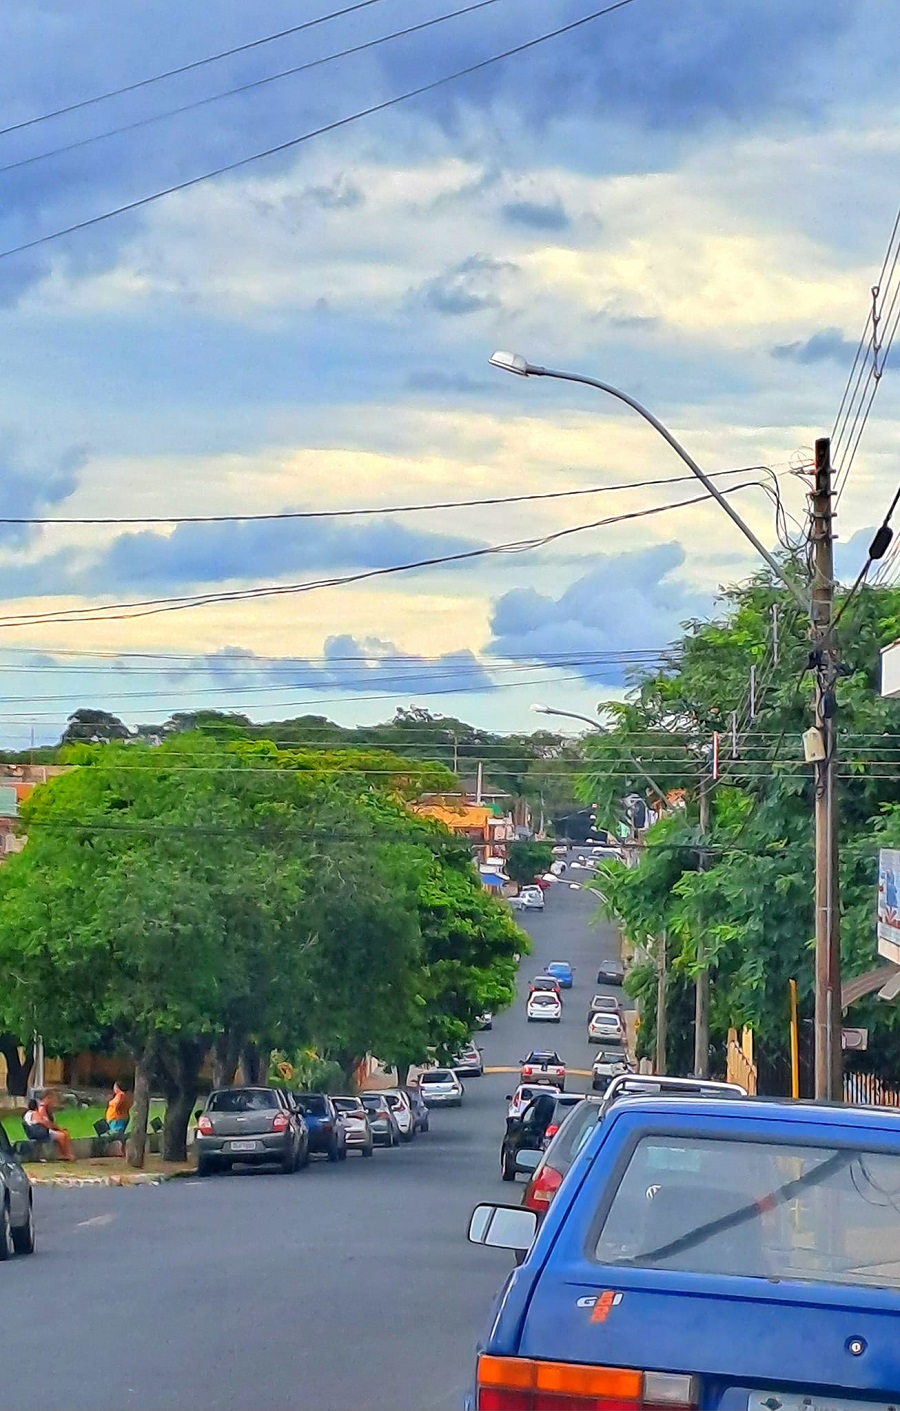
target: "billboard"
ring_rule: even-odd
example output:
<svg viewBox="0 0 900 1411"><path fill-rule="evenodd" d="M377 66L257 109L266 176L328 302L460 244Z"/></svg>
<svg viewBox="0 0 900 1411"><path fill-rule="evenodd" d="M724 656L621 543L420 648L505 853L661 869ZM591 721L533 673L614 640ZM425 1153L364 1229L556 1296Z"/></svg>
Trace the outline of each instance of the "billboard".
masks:
<svg viewBox="0 0 900 1411"><path fill-rule="evenodd" d="M879 871L877 909L877 942L879 955L900 965L900 850L881 849L879 853Z"/></svg>

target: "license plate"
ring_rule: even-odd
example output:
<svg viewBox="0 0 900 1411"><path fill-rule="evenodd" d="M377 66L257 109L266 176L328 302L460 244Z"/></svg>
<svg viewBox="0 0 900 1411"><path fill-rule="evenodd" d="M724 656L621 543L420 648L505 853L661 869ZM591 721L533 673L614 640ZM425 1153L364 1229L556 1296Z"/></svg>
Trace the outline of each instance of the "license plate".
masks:
<svg viewBox="0 0 900 1411"><path fill-rule="evenodd" d="M229 1142L229 1151L236 1152L251 1152L258 1150L258 1142L251 1140L234 1140Z"/></svg>
<svg viewBox="0 0 900 1411"><path fill-rule="evenodd" d="M758 1392L750 1395L748 1402L748 1411L900 1411L900 1403L890 1403L866 1401L851 1399L834 1399L827 1396L816 1396L792 1393L770 1392Z"/></svg>

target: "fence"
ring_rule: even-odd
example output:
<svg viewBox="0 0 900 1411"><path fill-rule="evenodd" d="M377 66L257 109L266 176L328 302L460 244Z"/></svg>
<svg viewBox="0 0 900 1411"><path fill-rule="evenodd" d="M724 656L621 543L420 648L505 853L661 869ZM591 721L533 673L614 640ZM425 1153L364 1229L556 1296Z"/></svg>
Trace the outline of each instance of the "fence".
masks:
<svg viewBox="0 0 900 1411"><path fill-rule="evenodd" d="M844 1098L846 1102L858 1105L869 1105L893 1107L900 1107L900 1085L887 1082L874 1073L854 1071L844 1074Z"/></svg>
<svg viewBox="0 0 900 1411"><path fill-rule="evenodd" d="M736 1028L728 1030L727 1051L727 1077L729 1082L740 1084L751 1096L757 1093L757 1068L754 1059L753 1035L751 1029L743 1028L739 1043Z"/></svg>

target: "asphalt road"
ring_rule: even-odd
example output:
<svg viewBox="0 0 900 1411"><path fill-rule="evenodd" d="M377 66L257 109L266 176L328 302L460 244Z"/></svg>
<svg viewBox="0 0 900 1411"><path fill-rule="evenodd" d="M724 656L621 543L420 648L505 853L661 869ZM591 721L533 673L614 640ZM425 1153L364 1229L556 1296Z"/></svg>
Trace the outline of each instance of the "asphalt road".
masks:
<svg viewBox="0 0 900 1411"><path fill-rule="evenodd" d="M510 1269L509 1254L470 1247L464 1234L472 1206L482 1199L516 1200L519 1194L499 1179L498 1151L513 1074L491 1074L469 1081L462 1110L434 1113L431 1132L407 1147L330 1167L320 1160L293 1177L257 1172L126 1189L36 1190L39 1253L1 1270L4 1346L2 1401L22 1411L289 1411L456 1411L471 1374L475 1340L485 1325L492 1297ZM487 1065L509 1067L546 1037L571 1067L590 1068L585 1019L599 958L616 950L611 927L588 927L597 899L563 884L553 888L544 913L523 916L535 953L521 962L520 986L551 959L567 959L576 967L575 988L566 995L562 1024L527 1024L523 998L481 1038Z"/></svg>

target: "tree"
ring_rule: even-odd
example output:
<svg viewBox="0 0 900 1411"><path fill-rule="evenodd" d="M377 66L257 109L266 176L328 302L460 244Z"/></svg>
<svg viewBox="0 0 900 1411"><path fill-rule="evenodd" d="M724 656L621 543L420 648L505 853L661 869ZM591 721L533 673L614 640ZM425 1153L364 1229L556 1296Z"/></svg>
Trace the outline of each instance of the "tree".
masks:
<svg viewBox="0 0 900 1411"><path fill-rule="evenodd" d="M548 871L552 861L552 848L550 844L527 840L521 840L510 843L505 871L512 881L522 885L532 882L539 876Z"/></svg>
<svg viewBox="0 0 900 1411"><path fill-rule="evenodd" d="M77 743L107 743L131 738L129 729L118 717L100 709L80 708L68 717L67 725L60 741L61 746Z"/></svg>

